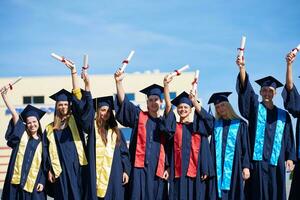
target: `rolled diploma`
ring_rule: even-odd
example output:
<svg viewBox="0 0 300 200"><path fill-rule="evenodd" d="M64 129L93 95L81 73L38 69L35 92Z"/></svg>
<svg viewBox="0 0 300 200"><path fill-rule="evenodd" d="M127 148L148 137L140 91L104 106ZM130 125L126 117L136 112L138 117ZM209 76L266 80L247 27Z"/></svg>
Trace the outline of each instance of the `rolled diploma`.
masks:
<svg viewBox="0 0 300 200"><path fill-rule="evenodd" d="M246 38L245 36L242 36L240 47L238 55L240 57L244 56L244 50L245 46Z"/></svg>
<svg viewBox="0 0 300 200"><path fill-rule="evenodd" d="M183 71L189 68L189 65L187 65L183 66L183 67L179 69L174 71L174 72L171 73L171 77L173 77L181 74L182 72Z"/></svg>
<svg viewBox="0 0 300 200"><path fill-rule="evenodd" d="M193 83L192 84L192 89L195 93L198 84L199 72L199 70L196 70Z"/></svg>
<svg viewBox="0 0 300 200"><path fill-rule="evenodd" d="M127 59L123 61L122 65L120 69L121 72L125 72L124 71L126 67L130 61L135 52L136 51L131 51Z"/></svg>
<svg viewBox="0 0 300 200"><path fill-rule="evenodd" d="M20 75L15 81L8 85L12 86L21 80L22 78ZM5 89L4 89L0 91L1 93L5 91Z"/></svg>
<svg viewBox="0 0 300 200"><path fill-rule="evenodd" d="M300 43L296 48L291 51L295 54L297 54L298 51L300 51Z"/></svg>
<svg viewBox="0 0 300 200"><path fill-rule="evenodd" d="M60 56L54 53L51 53L51 56L56 59L62 62L66 62L72 66L74 67L74 63L73 65L72 61L70 61L67 59L66 58L64 59Z"/></svg>
<svg viewBox="0 0 300 200"><path fill-rule="evenodd" d="M88 67L88 56L86 53L84 56L83 63L83 67L86 68Z"/></svg>

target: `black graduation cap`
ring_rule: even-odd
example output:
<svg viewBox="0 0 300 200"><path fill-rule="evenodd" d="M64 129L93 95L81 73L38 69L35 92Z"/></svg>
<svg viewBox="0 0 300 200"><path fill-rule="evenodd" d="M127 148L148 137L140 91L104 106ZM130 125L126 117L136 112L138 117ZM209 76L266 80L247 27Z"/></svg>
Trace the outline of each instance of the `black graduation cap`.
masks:
<svg viewBox="0 0 300 200"><path fill-rule="evenodd" d="M213 103L214 103L214 105L221 103L219 102L227 101L228 103L228 99L227 97L231 94L233 93L231 92L219 92L217 93L213 93L210 98L208 102L208 104Z"/></svg>
<svg viewBox="0 0 300 200"><path fill-rule="evenodd" d="M165 89L161 86L156 84L153 84L139 91L142 93L146 94L148 98L151 95L156 95L160 97L160 99L162 94L164 90Z"/></svg>
<svg viewBox="0 0 300 200"><path fill-rule="evenodd" d="M189 98L189 94L188 93L184 91L171 101L172 104L176 106L177 106L182 103L185 103L192 107L193 106L192 102Z"/></svg>
<svg viewBox="0 0 300 200"><path fill-rule="evenodd" d="M24 120L22 121L25 121L27 117L34 116L39 120L43 117L46 112L31 105L27 105L21 113L21 115L20 113L22 119Z"/></svg>
<svg viewBox="0 0 300 200"><path fill-rule="evenodd" d="M54 100L55 101L71 101L72 97L72 94L66 90L65 89L61 89L61 90L50 96L50 98Z"/></svg>
<svg viewBox="0 0 300 200"><path fill-rule="evenodd" d="M105 96L103 97L98 97L93 99L93 103L95 111L98 109L96 108L99 108L103 106L107 106L111 109L114 110L113 96Z"/></svg>
<svg viewBox="0 0 300 200"><path fill-rule="evenodd" d="M272 76L269 76L265 77L261 79L254 81L262 87L266 87L265 86L269 87L273 87L275 89L283 86L283 84L273 77Z"/></svg>

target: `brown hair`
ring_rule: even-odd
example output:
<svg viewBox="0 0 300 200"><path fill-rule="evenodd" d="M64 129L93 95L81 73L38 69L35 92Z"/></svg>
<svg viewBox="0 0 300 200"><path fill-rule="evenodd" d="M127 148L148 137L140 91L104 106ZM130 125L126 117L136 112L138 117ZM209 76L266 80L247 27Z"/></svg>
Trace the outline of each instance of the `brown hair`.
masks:
<svg viewBox="0 0 300 200"><path fill-rule="evenodd" d="M97 128L98 132L99 133L102 140L105 145L107 144L106 132L109 128L112 129L113 133L115 133L117 137L116 140L116 144L119 145L120 143L121 138L121 134L119 129L114 115L111 109L109 109L110 115L109 119L106 121L102 120L100 117L100 110L98 107L96 114L96 125L98 126L94 128Z"/></svg>
<svg viewBox="0 0 300 200"><path fill-rule="evenodd" d="M60 130L62 122L62 120L63 120L61 116L58 115L57 110L57 103L56 101L55 108L54 119L53 126L53 130ZM69 101L68 113L65 117L64 115L64 118L66 121L67 124L71 115L71 106Z"/></svg>

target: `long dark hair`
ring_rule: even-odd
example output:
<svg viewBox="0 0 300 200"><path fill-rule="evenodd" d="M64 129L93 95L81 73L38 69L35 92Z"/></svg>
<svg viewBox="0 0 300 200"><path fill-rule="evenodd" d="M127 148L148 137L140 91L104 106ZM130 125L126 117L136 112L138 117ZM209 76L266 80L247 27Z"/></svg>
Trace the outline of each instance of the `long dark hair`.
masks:
<svg viewBox="0 0 300 200"><path fill-rule="evenodd" d="M115 133L117 137L116 140L116 144L119 145L121 140L121 134L119 129L118 126L117 122L113 113L112 109L109 108L110 116L108 120L106 121L101 120L99 112L100 112L100 108L98 108L96 114L96 125L98 126L94 128L97 128L98 132L99 133L102 140L105 145L107 144L106 132L109 128L112 129L113 133Z"/></svg>

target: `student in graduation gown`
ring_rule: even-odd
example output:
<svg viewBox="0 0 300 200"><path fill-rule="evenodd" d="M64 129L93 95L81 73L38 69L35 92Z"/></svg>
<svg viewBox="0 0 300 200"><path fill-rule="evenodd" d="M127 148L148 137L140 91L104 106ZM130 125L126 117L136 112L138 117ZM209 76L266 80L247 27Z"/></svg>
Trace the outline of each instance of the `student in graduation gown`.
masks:
<svg viewBox="0 0 300 200"><path fill-rule="evenodd" d="M114 107L113 97L111 96L100 97L93 99L90 90L90 80L86 71L82 76L85 83L85 91L82 97L80 109L82 107L81 115L83 127L88 136L87 147L88 166L89 170L88 182L88 200L95 200L99 199L110 200L122 200L125 196L125 188L128 184L131 166L129 157L129 153L125 139L121 131L118 127L113 113Z"/></svg>
<svg viewBox="0 0 300 200"><path fill-rule="evenodd" d="M295 160L295 146L292 126L290 117L288 113L274 105L273 100L276 93L276 88L283 86L278 80L270 76L255 81L261 86L260 93L262 100L260 103L258 97L255 93L250 83L248 74L246 73L245 66L245 62L243 58L238 57L236 62L240 70L237 80L237 86L239 109L242 116L248 120L249 126L249 130L250 148L252 153L251 158L252 169L250 171L251 176L245 185L245 194L247 199L286 199L286 168L289 172L294 168L293 160Z"/></svg>
<svg viewBox="0 0 300 200"><path fill-rule="evenodd" d="M209 148L208 135L203 121L197 116L202 109L195 97L195 95L183 92L170 102L169 88L169 84L172 80L171 76L167 75L164 79L164 95L166 104L163 123L164 130L168 135L169 144L171 148L170 164L169 193L169 200L176 200L183 199L187 200L206 199L206 188L208 176L213 176L214 174L213 165L211 155ZM171 103L177 107L177 113L179 116L179 122L177 122ZM193 105L195 108L194 117L192 123L190 119Z"/></svg>
<svg viewBox="0 0 300 200"><path fill-rule="evenodd" d="M49 194L55 198L53 199L74 200L79 200L83 199L85 195L86 185L84 182L85 169L87 165L87 161L84 143L85 140L82 128L80 125L80 113L77 108L82 95L79 86L78 88L76 68L71 66L67 66L71 69L73 89L73 95L64 89L61 90L49 97L55 101L56 100L54 118L54 122L47 125L44 134L45 152L47 152L46 159L47 157L46 167L48 178L51 184L49 184Z"/></svg>
<svg viewBox="0 0 300 200"><path fill-rule="evenodd" d="M46 112L28 104L19 116L15 109L10 102L7 96L7 91L11 89L6 86L1 89L3 99L7 107L10 111L12 115L12 119L10 121L4 138L7 140L7 145L12 148L12 150L8 167L5 180L1 199L6 200L41 200L46 199L46 194L44 191L46 177L45 176L45 172L43 166L42 145L42 129L40 124L40 120Z"/></svg>
<svg viewBox="0 0 300 200"><path fill-rule="evenodd" d="M215 199L232 200L237 199L241 200L245 199L244 190L244 180L247 180L250 176L250 152L249 154L250 149L249 145L248 128L246 122L241 119L235 112L229 102L228 97L232 92L221 92L215 93L209 98L208 104L214 103L215 109L215 117L203 110L201 117L205 122L209 128L209 133L212 137L210 143L211 151L213 156L213 160L217 175L210 180L209 187L209 199Z"/></svg>
<svg viewBox="0 0 300 200"><path fill-rule="evenodd" d="M296 131L296 158L295 167L292 178L291 191L290 189L289 199L291 200L295 200L300 199L300 192L299 188L300 182L300 162L299 164L300 156L300 141L299 143L300 137L299 138L300 130L300 120L299 122L300 114L300 96L298 92L296 87L293 82L292 71L292 64L297 56L294 53L290 52L286 57L287 66L286 77L286 84L282 92L282 96L284 101L285 110L286 108L293 116L293 117L297 118Z"/></svg>
<svg viewBox="0 0 300 200"><path fill-rule="evenodd" d="M136 106L127 99L122 83L124 76L123 72L116 70L115 77L117 92L117 101L115 106L116 116L117 119L123 126L132 128L132 131L129 150L132 168L129 183L129 189L130 199L155 200L168 198L167 193L167 180L169 175L167 157L165 147L165 138L160 129L161 117L159 112L162 101L161 96L163 89L161 86L154 84L140 91L147 95L147 105L148 111L143 111L137 106Z"/></svg>

